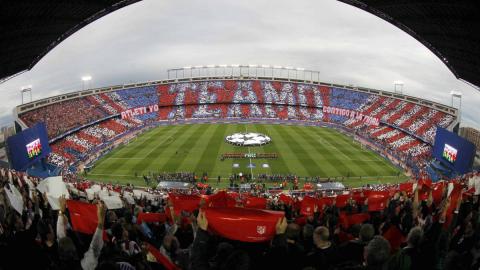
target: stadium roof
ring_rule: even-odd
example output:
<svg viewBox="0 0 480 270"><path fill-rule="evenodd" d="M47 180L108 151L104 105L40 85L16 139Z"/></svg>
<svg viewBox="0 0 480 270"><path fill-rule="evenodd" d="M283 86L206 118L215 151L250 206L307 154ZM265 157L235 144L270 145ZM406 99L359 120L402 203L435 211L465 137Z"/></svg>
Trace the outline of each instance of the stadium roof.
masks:
<svg viewBox="0 0 480 270"><path fill-rule="evenodd" d="M387 21L401 29L422 43L442 60L454 74L458 78L473 84L478 90L480 86L480 1L476 0L404 0L338 0L362 9Z"/></svg>
<svg viewBox="0 0 480 270"><path fill-rule="evenodd" d="M458 78L480 87L480 15L480 2L475 0L440 0L436 1L428 0L338 0L367 11L393 24L408 33L422 43L439 57ZM9 78L19 73L30 69L46 54L62 41L86 25L109 13L142 0L51 0L47 1L31 0L7 0L2 2L2 8L0 12L1 29L0 42L0 82Z"/></svg>
<svg viewBox="0 0 480 270"><path fill-rule="evenodd" d="M7 0L2 2L0 12L1 31L0 40L0 82L5 80L19 73L30 69L46 54L61 42L83 27L107 14L141 0L26 0Z"/></svg>

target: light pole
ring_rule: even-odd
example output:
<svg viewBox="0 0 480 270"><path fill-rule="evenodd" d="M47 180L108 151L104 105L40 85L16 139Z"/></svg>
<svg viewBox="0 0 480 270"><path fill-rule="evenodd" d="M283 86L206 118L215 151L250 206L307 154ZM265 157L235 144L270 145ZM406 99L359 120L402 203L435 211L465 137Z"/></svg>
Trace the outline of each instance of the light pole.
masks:
<svg viewBox="0 0 480 270"><path fill-rule="evenodd" d="M404 82L402 81L397 80L393 82L394 86L394 93L397 93L397 89L399 90L398 93L403 94L403 92Z"/></svg>
<svg viewBox="0 0 480 270"><path fill-rule="evenodd" d="M28 85L26 86L22 86L21 88L22 104L24 104L24 96L27 96L27 92L29 94L30 100L27 102L31 102L32 100L32 85Z"/></svg>
<svg viewBox="0 0 480 270"><path fill-rule="evenodd" d="M92 80L92 77L89 75L84 75L86 76L82 76L82 78L81 78L83 82L83 90L85 90L85 86L89 83L88 82Z"/></svg>
<svg viewBox="0 0 480 270"><path fill-rule="evenodd" d="M453 90L450 92L451 98L451 107L453 107L453 104L454 98L458 98L459 100L458 117L460 123L461 121L461 109L462 97L462 93L459 91Z"/></svg>

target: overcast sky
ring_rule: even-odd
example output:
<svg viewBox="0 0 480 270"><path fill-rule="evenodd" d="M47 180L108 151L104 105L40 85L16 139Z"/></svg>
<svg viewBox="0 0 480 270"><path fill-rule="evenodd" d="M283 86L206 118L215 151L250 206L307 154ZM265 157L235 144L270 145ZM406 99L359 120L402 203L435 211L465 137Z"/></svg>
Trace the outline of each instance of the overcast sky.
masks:
<svg viewBox="0 0 480 270"><path fill-rule="evenodd" d="M455 78L445 65L432 53L416 40L394 26L366 12L333 0L299 0L295 1L279 0L247 0L237 1L215 0L182 0L172 1L144 0L99 19L74 34L51 51L31 70L0 85L0 125L12 121L12 108L21 103L20 86L33 85L33 100L53 95L82 89L81 77L87 74L93 76L90 87L96 87L166 78L166 69L177 67L214 64L264 64L299 67L321 71L321 81L382 89L392 91L395 79L405 82L404 93L451 105L450 90L457 90L463 92L463 125L480 128L480 92Z"/></svg>

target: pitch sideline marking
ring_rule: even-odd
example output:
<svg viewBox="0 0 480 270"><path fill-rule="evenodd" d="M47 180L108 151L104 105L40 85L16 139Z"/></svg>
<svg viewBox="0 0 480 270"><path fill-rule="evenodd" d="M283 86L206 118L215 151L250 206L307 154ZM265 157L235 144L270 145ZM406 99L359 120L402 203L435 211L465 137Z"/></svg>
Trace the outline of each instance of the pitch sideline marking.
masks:
<svg viewBox="0 0 480 270"><path fill-rule="evenodd" d="M357 179L361 177L364 178L396 178L399 176L394 175L391 175L387 176L360 176L350 177L346 179ZM110 176L127 177L135 177L134 175L120 174L94 174L90 173L87 175L100 176ZM225 177L221 177L221 179L225 179L226 180L231 178ZM142 178L144 176L135 176L138 178ZM335 179L335 175L330 177ZM328 178L328 176L324 177L321 178ZM338 177L342 177L340 176L336 176L336 177Z"/></svg>

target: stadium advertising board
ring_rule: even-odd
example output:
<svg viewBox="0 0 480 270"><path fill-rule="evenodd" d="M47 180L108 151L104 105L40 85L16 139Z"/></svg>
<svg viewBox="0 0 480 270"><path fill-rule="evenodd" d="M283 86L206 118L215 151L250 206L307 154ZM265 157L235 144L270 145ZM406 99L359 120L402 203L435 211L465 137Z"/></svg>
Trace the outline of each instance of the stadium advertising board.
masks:
<svg viewBox="0 0 480 270"><path fill-rule="evenodd" d="M46 127L44 123L39 123L7 139L8 155L10 163L15 170L22 171L26 169L40 159L46 157L51 151L48 141Z"/></svg>
<svg viewBox="0 0 480 270"><path fill-rule="evenodd" d="M362 121L369 125L378 126L380 121L379 118L377 118L365 115L359 112L353 110L345 109L334 107L327 106L323 106L323 113L333 114L350 118L353 118L357 120Z"/></svg>
<svg viewBox="0 0 480 270"><path fill-rule="evenodd" d="M445 165L451 169L461 174L467 173L471 170L473 163L476 149L474 144L463 138L454 133L442 128L438 127L435 138L435 142L433 152L433 156L440 161Z"/></svg>
<svg viewBox="0 0 480 270"><path fill-rule="evenodd" d="M139 107L126 110L122 112L121 113L121 117L122 119L131 118L134 116L142 115L145 114L153 112L158 112L159 110L159 106L157 105L148 105L150 106Z"/></svg>

